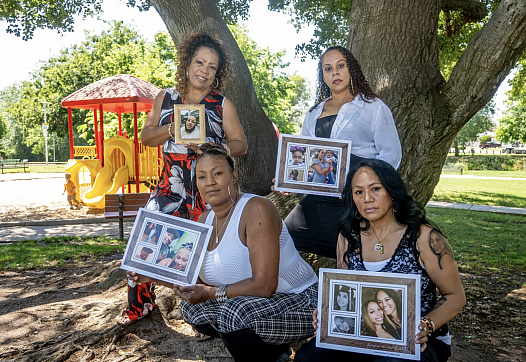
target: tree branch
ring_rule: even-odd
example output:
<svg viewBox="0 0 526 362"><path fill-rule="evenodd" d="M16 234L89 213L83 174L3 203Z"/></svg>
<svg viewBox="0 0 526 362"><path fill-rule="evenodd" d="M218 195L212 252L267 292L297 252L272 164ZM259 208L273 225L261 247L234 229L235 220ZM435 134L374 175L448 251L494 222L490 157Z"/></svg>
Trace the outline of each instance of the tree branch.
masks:
<svg viewBox="0 0 526 362"><path fill-rule="evenodd" d="M467 22L476 22L481 20L487 16L488 12L485 4L475 0L443 0L442 3L441 10L446 11L461 11L463 16L463 20Z"/></svg>
<svg viewBox="0 0 526 362"><path fill-rule="evenodd" d="M448 82L444 87L443 93L452 111L451 118L452 126L449 130L450 135L457 132L471 117L491 99L496 92L498 87L519 59L526 49L526 37L522 36L526 31L526 3L522 0L503 0L496 9L488 23L484 26L472 40L454 68Z"/></svg>

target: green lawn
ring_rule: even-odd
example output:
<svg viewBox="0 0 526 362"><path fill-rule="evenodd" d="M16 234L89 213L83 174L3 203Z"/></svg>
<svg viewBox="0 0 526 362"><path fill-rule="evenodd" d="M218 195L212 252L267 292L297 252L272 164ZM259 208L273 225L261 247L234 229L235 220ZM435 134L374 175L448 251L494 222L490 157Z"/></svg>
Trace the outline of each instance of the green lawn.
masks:
<svg viewBox="0 0 526 362"><path fill-rule="evenodd" d="M26 172L33 173L64 173L65 171L66 163L60 163L56 164L48 164L47 166L44 164L33 165L29 164L26 168ZM24 173L24 168L5 168L2 173Z"/></svg>
<svg viewBox="0 0 526 362"><path fill-rule="evenodd" d="M526 180L492 180L480 179L458 178L441 178L435 189L431 200L473 204L526 208ZM485 171L488 172L496 172L494 171Z"/></svg>
<svg viewBox="0 0 526 362"><path fill-rule="evenodd" d="M124 252L126 245L126 241L122 241L115 239L111 239L100 236L95 238L91 237L86 237L82 238L60 237L46 238L40 241L26 241L9 244L0 244L0 271L11 270L21 270L53 266L64 266L87 259L104 255Z"/></svg>
<svg viewBox="0 0 526 362"><path fill-rule="evenodd" d="M520 216L463 210L435 208L427 208L427 217L441 229L453 248L457 262L463 269L484 270L488 271L497 270L504 272L511 270L519 270L526 271L526 238L526 217Z"/></svg>

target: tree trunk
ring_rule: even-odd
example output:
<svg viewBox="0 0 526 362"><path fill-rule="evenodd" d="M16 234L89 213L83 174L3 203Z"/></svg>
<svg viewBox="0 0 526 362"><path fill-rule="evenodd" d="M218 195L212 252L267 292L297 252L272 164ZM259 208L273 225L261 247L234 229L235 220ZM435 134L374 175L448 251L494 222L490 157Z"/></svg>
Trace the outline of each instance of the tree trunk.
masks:
<svg viewBox="0 0 526 362"><path fill-rule="evenodd" d="M503 0L486 26L475 36L456 65L448 82L444 80L439 70L437 40L437 24L442 2L429 0L404 0L394 1L372 0L354 0L352 4L348 42L351 51L359 61L366 78L372 87L392 110L402 145L403 155L400 171L415 199L424 205L431 198L434 188L438 182L441 170L451 144L458 132L469 119L490 100L499 86L526 48L526 1Z"/></svg>
<svg viewBox="0 0 526 362"><path fill-rule="evenodd" d="M228 55L232 62L235 75L235 79L227 85L225 95L233 102L248 142L248 153L244 156L240 157L236 160L240 176L240 186L243 191L264 195L270 192L271 181L275 171L275 162L277 154L277 138L273 126L261 107L254 89L251 75L243 56L229 29L223 20L213 0L188 1L178 0L150 0L165 23L177 47L188 32L205 32L222 40Z"/></svg>
<svg viewBox="0 0 526 362"><path fill-rule="evenodd" d="M456 137L454 141L455 157L459 157L458 141Z"/></svg>

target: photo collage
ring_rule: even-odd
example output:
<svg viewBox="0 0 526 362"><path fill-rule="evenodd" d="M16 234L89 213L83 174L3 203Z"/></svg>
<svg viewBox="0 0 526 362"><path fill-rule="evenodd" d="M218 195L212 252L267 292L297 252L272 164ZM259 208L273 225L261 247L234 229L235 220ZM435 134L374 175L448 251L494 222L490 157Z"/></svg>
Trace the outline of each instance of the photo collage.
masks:
<svg viewBox="0 0 526 362"><path fill-rule="evenodd" d="M172 225L159 222L159 221L146 219L140 234L139 242L135 246L133 253L133 259L138 262L150 265L155 265L158 267L186 275L187 273L187 266L192 257L194 246L200 234L180 228L176 228Z"/></svg>
<svg viewBox="0 0 526 362"><path fill-rule="evenodd" d="M330 295L328 319L328 336L350 339L365 340L373 342L383 342L393 344L406 344L405 338L407 325L405 319L407 296L406 285L372 285L367 283L353 282L338 280L331 280L330 287Z"/></svg>
<svg viewBox="0 0 526 362"><path fill-rule="evenodd" d="M339 188L339 164L338 160L341 153L341 148L330 148L313 145L288 142L287 145L288 154L287 152L286 170L284 174L284 182L303 184L321 184L325 186Z"/></svg>

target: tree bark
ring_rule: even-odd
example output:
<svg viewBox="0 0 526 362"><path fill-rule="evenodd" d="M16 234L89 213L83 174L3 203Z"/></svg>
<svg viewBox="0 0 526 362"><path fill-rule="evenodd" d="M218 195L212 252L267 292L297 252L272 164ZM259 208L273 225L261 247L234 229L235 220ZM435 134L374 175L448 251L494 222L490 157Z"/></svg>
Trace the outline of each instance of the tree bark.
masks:
<svg viewBox="0 0 526 362"><path fill-rule="evenodd" d="M213 0L186 1L180 0L151 0L151 2L165 23L177 47L188 32L205 32L221 39L232 62L235 75L235 79L227 85L225 95L233 102L248 142L248 153L244 156L237 158L237 164L240 175L240 187L242 191L265 195L270 192L271 181L275 171L275 163L277 152L277 137L271 122L265 114L260 105L255 92L250 72L239 48L226 24L223 20Z"/></svg>
<svg viewBox="0 0 526 362"><path fill-rule="evenodd" d="M438 61L437 32L438 17L442 6L442 1L418 0L402 0L391 2L379 0L354 0L350 15L349 48L358 60L370 85L392 110L403 149L403 159L399 170L416 200L425 205L431 198L448 151L457 133L470 118L490 100L499 86L526 48L526 5L524 1L503 0L488 23L471 42L455 67L447 83L441 75Z"/></svg>

